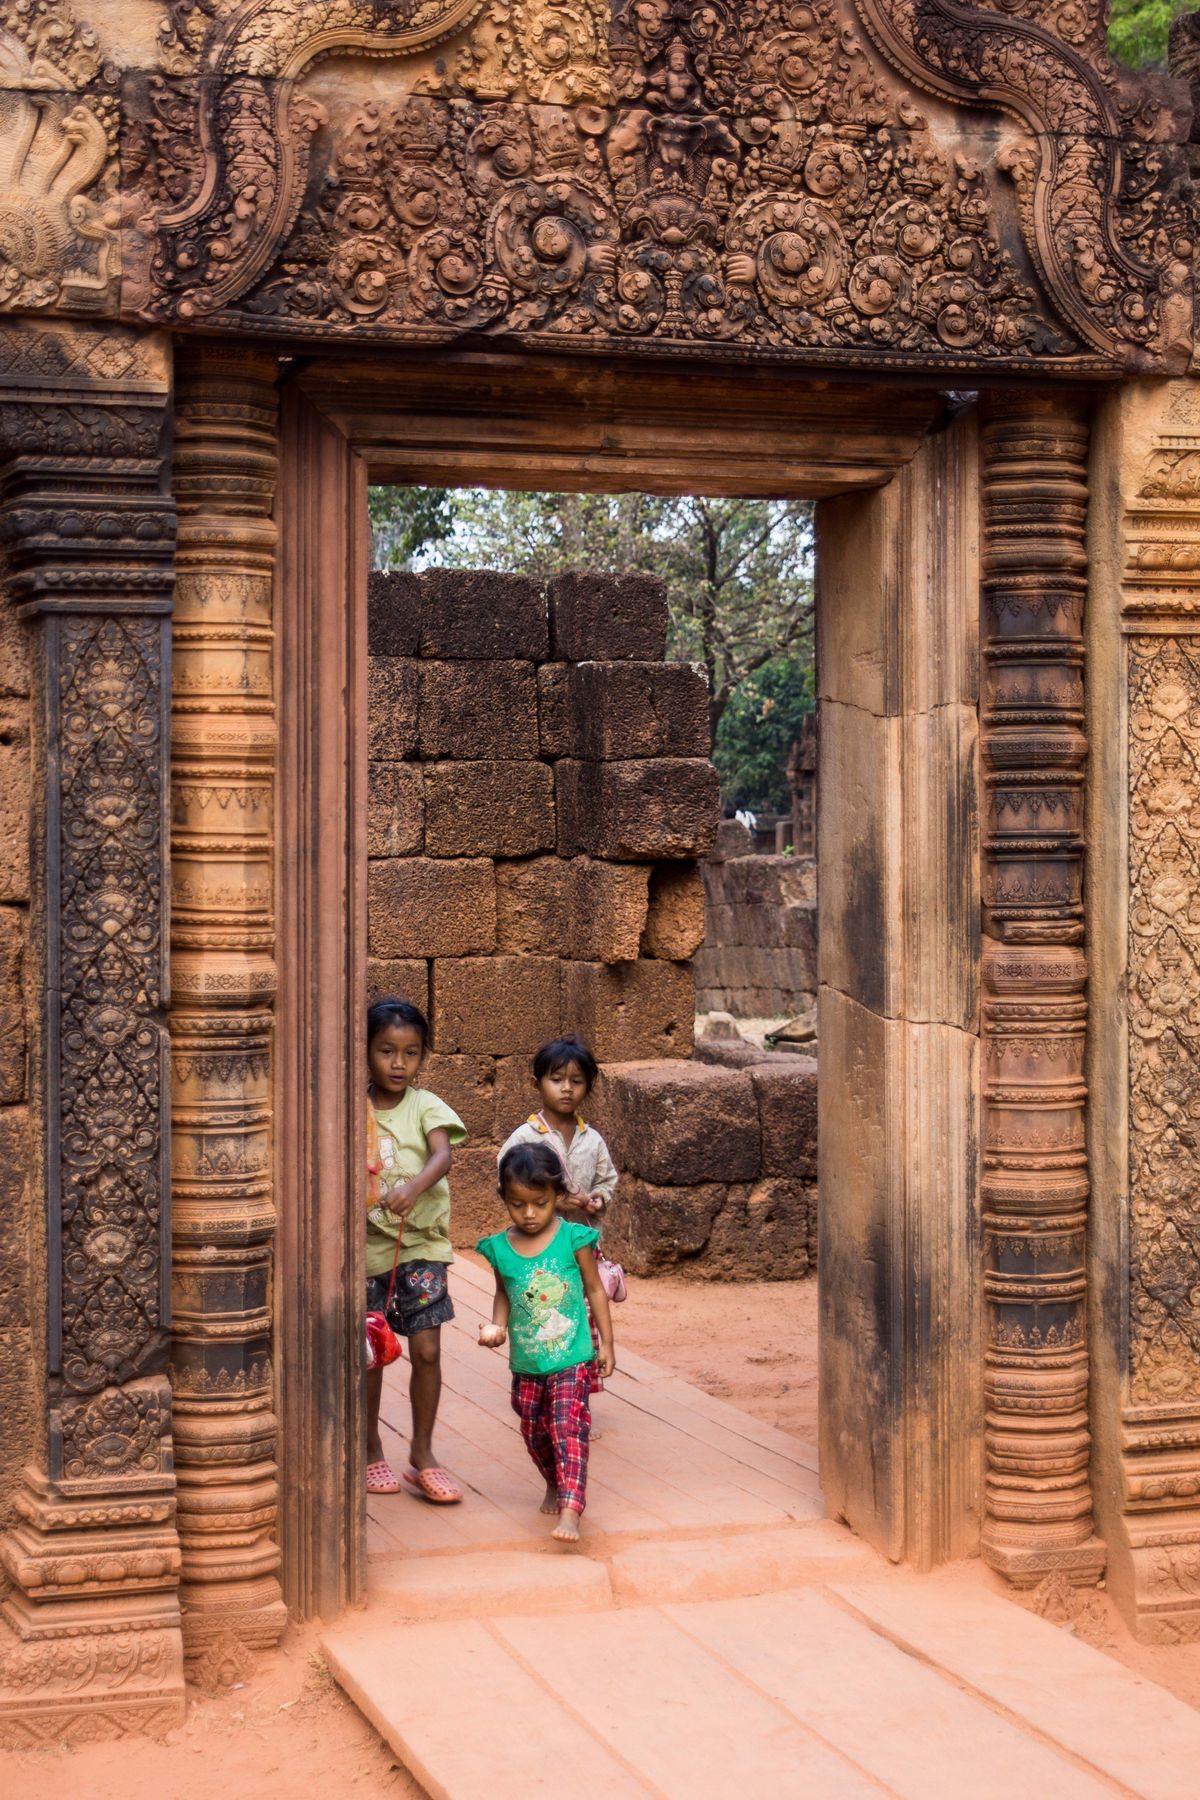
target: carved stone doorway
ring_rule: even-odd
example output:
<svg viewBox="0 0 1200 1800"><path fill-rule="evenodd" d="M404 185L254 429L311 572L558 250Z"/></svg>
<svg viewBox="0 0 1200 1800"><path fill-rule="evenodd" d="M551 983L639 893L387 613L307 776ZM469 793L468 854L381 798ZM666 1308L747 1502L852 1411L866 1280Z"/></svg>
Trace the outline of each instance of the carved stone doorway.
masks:
<svg viewBox="0 0 1200 1800"><path fill-rule="evenodd" d="M981 1235L978 1183L980 876L977 770L979 562L975 417L956 418L938 393L674 370L466 354L396 363L317 362L283 380L276 625L279 724L278 963L289 971L276 1007L277 1283L284 1593L296 1614L331 1614L360 1593L365 1572L356 1367L359 1219L347 1201L360 1160L356 1104L365 945L365 486L371 481L802 495L819 498L823 726L830 748L822 831L822 1153L823 1470L830 1507L891 1555L925 1566L977 1548L982 1518Z"/></svg>

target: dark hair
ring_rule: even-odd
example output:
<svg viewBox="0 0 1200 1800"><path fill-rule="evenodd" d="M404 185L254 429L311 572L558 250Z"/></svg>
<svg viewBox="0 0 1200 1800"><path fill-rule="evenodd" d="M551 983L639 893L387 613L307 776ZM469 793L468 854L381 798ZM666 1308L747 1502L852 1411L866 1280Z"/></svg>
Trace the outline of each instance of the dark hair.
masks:
<svg viewBox="0 0 1200 1800"><path fill-rule="evenodd" d="M400 1025L412 1027L420 1034L423 1054L428 1050L430 1032L429 1024L423 1012L409 1001L396 997L386 997L376 1001L368 1008L366 1024L366 1038L368 1050L376 1037L389 1028Z"/></svg>
<svg viewBox="0 0 1200 1800"><path fill-rule="evenodd" d="M560 1195L566 1193L567 1185L561 1161L553 1149L545 1144L518 1143L505 1152L500 1160L498 1176L498 1190L503 1197L510 1180L528 1188L539 1188L549 1185Z"/></svg>
<svg viewBox="0 0 1200 1800"><path fill-rule="evenodd" d="M597 1061L589 1049L577 1038L569 1036L549 1041L539 1049L533 1060L533 1073L535 1081L540 1081L546 1076L557 1073L573 1062L577 1065L586 1083L586 1091L590 1094L599 1073Z"/></svg>

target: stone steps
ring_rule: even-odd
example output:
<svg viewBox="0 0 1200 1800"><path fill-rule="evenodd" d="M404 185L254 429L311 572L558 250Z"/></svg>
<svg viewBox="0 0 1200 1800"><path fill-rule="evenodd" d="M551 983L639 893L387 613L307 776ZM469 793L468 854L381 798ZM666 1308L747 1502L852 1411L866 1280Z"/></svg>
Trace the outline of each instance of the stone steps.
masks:
<svg viewBox="0 0 1200 1800"><path fill-rule="evenodd" d="M1118 1793L1146 1800L1192 1800L1200 1757L1200 1716L1168 1694L957 1572L957 1581L886 1576L829 1580L753 1596L653 1605L623 1605L600 1593L598 1572L617 1567L554 1553L494 1564L486 1576L461 1566L469 1559L439 1558L443 1600L467 1577L490 1616L403 1618L398 1609L427 1603L413 1587L374 1591L367 1612L349 1616L325 1632L322 1649L335 1676L431 1795L448 1800L516 1800L527 1795L659 1795L671 1800L706 1800L741 1790L808 1800L858 1800L882 1794L915 1800L1009 1800L1013 1792L1054 1794L1055 1800L1098 1800Z"/></svg>

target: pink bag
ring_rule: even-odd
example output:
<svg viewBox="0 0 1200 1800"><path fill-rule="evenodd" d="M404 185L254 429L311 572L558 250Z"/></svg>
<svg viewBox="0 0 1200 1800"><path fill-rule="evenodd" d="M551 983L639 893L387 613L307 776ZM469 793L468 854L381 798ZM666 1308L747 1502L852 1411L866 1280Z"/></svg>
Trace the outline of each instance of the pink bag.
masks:
<svg viewBox="0 0 1200 1800"><path fill-rule="evenodd" d="M627 1299L627 1286L623 1267L597 1251L597 1264L599 1277L606 1294L612 1303L620 1303Z"/></svg>

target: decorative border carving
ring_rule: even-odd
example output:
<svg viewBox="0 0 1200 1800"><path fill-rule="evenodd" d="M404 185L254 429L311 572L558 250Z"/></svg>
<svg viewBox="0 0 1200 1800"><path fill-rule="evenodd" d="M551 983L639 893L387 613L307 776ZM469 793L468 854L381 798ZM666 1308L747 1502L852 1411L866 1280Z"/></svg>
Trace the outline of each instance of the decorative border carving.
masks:
<svg viewBox="0 0 1200 1800"><path fill-rule="evenodd" d="M175 525L161 441L170 391L163 342L123 331L11 324L0 333L0 451L5 459L0 531L13 594L37 623L33 907L40 926L37 988L45 997L35 1090L47 1208L47 1388L41 1466L30 1469L15 1504L21 1521L0 1546L11 1588L0 1608L0 1742L28 1743L132 1730L180 1714L182 1702L170 1392L165 1369L169 1318L165 999L167 674Z"/></svg>
<svg viewBox="0 0 1200 1800"><path fill-rule="evenodd" d="M987 1472L983 1556L1022 1588L1062 1575L1078 1586L1094 1583L1104 1569L1104 1549L1093 1535L1088 1459L1085 1232L1088 1189L1083 1061L1087 1014L1082 889L1084 763L1082 622L1085 597L1088 429L1085 406L1067 396L1057 400L990 397L984 407L984 678L982 751L986 805L983 984L985 1289L988 1311L985 1365Z"/></svg>
<svg viewBox="0 0 1200 1800"><path fill-rule="evenodd" d="M1138 409L1151 427L1123 446L1125 479L1133 490L1125 504L1122 627L1128 716L1126 833L1129 888L1125 1011L1128 1024L1128 1262L1122 1273L1127 1349L1121 1422L1124 1534L1132 1559L1136 1631L1144 1639L1173 1643L1200 1639L1200 1341L1194 1296L1200 1281L1200 774L1200 384L1179 382L1148 392Z"/></svg>

